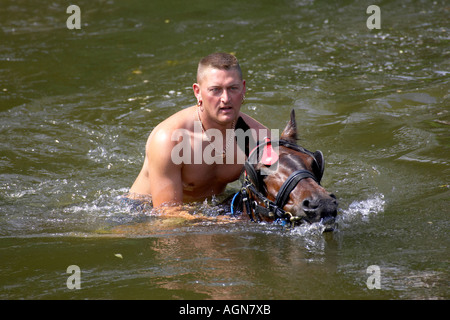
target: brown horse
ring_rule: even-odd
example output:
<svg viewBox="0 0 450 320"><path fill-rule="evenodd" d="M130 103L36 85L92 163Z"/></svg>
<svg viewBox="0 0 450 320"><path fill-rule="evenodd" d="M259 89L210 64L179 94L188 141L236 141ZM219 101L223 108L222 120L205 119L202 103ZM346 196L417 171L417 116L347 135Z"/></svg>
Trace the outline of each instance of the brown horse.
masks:
<svg viewBox="0 0 450 320"><path fill-rule="evenodd" d="M333 230L338 204L335 196L327 192L320 184L324 169L324 160L322 152L318 151L313 153L297 145L297 129L294 110L292 110L290 120L282 133L279 141L273 141L267 140L259 145L251 152L245 165L244 179L241 190L233 200L231 206L233 214L245 212L252 221L273 221L277 220L295 225L305 222L311 223L322 222L326 227L327 231ZM275 153L273 146L278 146L278 152Z"/></svg>

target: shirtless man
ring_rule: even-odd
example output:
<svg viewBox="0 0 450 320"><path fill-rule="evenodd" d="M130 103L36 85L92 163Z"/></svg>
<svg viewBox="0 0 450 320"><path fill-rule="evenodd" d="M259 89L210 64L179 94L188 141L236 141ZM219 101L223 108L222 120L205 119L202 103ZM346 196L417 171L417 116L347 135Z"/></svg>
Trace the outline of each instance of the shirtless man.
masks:
<svg viewBox="0 0 450 320"><path fill-rule="evenodd" d="M189 107L178 112L168 118L155 127L148 138L144 163L142 168L130 191L130 198L139 198L139 195L150 196L154 207L165 205L174 206L184 202L201 201L213 195L218 195L224 191L227 184L238 179L243 167L243 161L238 161L243 152L237 145L237 140L233 134L236 124L251 130L253 137L256 141L263 139L262 132L269 133L267 128L249 116L240 111L246 90L246 84L242 77L242 73L238 61L233 55L222 53L214 53L202 59L199 63L197 73L197 83L193 83L193 90L198 102L196 106ZM186 139L191 152L180 151L180 143L186 144ZM208 156L214 159L213 163L206 160ZM193 161L180 161L180 157L187 159ZM207 133L222 133L214 136Z"/></svg>

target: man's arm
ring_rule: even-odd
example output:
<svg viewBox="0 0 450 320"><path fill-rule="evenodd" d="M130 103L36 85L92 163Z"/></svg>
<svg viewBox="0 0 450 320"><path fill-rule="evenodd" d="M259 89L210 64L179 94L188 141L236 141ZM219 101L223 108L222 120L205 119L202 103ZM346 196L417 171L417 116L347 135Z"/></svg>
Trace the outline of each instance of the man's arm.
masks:
<svg viewBox="0 0 450 320"><path fill-rule="evenodd" d="M176 164L172 161L171 156L172 149L176 142L171 141L171 136L165 130L161 129L152 134L149 138L146 148L146 153L149 169L149 180L152 197L153 206L156 207L166 204L172 205L181 204L183 200L183 188L181 172L182 164Z"/></svg>

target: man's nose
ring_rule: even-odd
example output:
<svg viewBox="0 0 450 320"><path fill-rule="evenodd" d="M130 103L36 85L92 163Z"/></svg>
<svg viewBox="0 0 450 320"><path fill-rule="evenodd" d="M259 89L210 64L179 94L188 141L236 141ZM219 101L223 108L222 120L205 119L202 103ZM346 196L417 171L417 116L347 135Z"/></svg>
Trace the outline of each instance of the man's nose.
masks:
<svg viewBox="0 0 450 320"><path fill-rule="evenodd" d="M231 96L229 92L227 91L229 90L223 90L223 92L221 98L222 102L225 104L227 104L230 100Z"/></svg>

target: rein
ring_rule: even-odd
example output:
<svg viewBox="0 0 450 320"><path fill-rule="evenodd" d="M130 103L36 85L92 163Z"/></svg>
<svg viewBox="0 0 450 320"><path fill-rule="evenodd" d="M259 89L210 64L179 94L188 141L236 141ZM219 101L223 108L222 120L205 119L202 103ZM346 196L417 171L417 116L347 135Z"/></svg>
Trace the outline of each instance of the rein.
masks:
<svg viewBox="0 0 450 320"><path fill-rule="evenodd" d="M233 198L231 205L231 213L235 215L236 201L242 201L243 206L251 221L261 221L261 216L280 219L285 222L293 224L302 218L293 215L283 209L288 201L290 194L300 181L309 177L320 184L321 176L324 168L319 166L319 171L318 176L308 170L298 170L293 172L282 185L276 196L275 202L267 198L261 190L262 186L261 175L258 173L253 164L259 164L258 153L261 148L270 148L273 143L310 155L317 162L315 155L307 150L292 143L282 140L273 142L268 139L261 143L252 151L244 165L244 180L241 189ZM274 152L272 148L270 152Z"/></svg>

